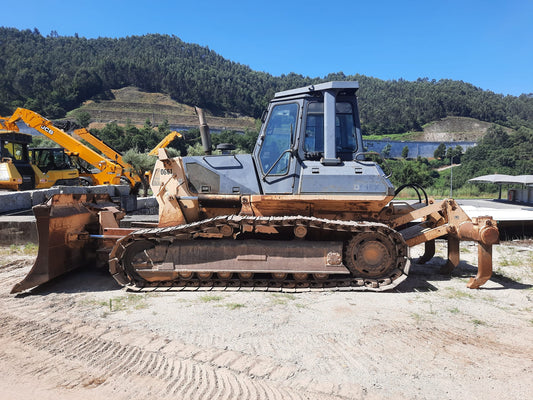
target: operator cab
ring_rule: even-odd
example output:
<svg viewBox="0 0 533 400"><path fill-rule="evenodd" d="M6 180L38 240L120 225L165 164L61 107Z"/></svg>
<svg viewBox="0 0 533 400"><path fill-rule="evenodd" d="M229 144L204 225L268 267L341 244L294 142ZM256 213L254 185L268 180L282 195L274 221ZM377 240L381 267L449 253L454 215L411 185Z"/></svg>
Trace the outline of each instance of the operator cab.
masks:
<svg viewBox="0 0 533 400"><path fill-rule="evenodd" d="M20 175L21 182L16 183L18 189L23 190L34 189L36 184L35 179L35 173L30 163L28 152L28 146L32 140L31 135L17 132L2 132L0 135L0 151L1 155L0 166L0 181L8 182L13 181L8 169L8 163L12 163Z"/></svg>
<svg viewBox="0 0 533 400"><path fill-rule="evenodd" d="M253 154L263 193L268 194L317 194L321 193L346 194L390 195L393 191L392 185L384 175L382 170L375 163L358 161L358 154L363 153L363 146L356 94L359 87L358 82L329 82L276 93L274 98L271 102Z"/></svg>
<svg viewBox="0 0 533 400"><path fill-rule="evenodd" d="M66 170L75 168L71 159L66 153L64 149L60 147L58 148L53 148L29 148L29 152L32 163L38 167L42 171L46 173L51 170Z"/></svg>
<svg viewBox="0 0 533 400"><path fill-rule="evenodd" d="M358 111L356 93L359 87L357 82L329 82L276 93L274 98L270 103L252 155L238 154L231 155L189 156L182 158L191 193L206 194L243 195L252 194L329 195L359 195L364 197L377 196L381 198L394 195L394 188L379 166L372 162L362 161L363 146ZM156 167L152 184L159 187L161 172Z"/></svg>

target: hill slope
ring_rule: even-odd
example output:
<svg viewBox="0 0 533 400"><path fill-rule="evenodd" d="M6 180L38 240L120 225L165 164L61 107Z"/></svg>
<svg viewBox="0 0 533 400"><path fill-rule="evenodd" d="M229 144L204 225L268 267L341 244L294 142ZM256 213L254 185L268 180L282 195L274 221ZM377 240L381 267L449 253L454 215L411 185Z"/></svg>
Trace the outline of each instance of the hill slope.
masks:
<svg viewBox="0 0 533 400"><path fill-rule="evenodd" d="M4 56L0 64L0 114L9 115L18 105L34 110L49 118L63 117L67 111L77 108L85 101L102 95L113 89L135 86L147 92L164 93L177 102L210 110L216 117L231 112L258 118L274 92L330 80L356 80L360 82L361 116L364 131L373 134L391 134L409 131L421 131L424 124L449 116L468 117L491 123L495 122L515 129L521 126L533 127L533 95L504 96L480 89L462 81L419 79L413 82L403 80L385 81L361 75L348 76L340 72L321 77L311 78L293 73L276 77L225 59L207 47L186 43L174 36L155 34L114 39L107 38L89 39L77 37L44 37L37 31L0 28L0 51Z"/></svg>
<svg viewBox="0 0 533 400"><path fill-rule="evenodd" d="M483 137L492 124L472 118L462 117L447 117L436 121L432 122L424 126L423 133L419 139L425 141L443 142L452 141L477 141Z"/></svg>
<svg viewBox="0 0 533 400"><path fill-rule="evenodd" d="M166 120L175 129L182 127L198 127L198 118L193 107L178 103L165 94L144 92L134 87L126 87L121 89L111 90L113 99L96 101L92 100L87 101L79 108L68 114L72 115L78 111L88 112L91 116L91 127L101 128L104 124L114 121L120 124L124 124L128 121L135 125L142 126L148 118L154 127ZM223 117L214 116L208 113L207 117L209 126L216 130L234 130L243 131L255 128L255 120L250 117L244 117L235 115Z"/></svg>

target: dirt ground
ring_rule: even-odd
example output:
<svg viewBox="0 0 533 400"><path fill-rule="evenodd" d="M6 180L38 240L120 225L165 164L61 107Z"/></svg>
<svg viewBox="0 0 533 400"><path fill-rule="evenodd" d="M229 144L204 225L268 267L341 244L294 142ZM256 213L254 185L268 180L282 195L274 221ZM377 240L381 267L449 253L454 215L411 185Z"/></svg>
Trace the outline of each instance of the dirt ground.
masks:
<svg viewBox="0 0 533 400"><path fill-rule="evenodd" d="M533 244L525 242L508 242L494 248L495 276L480 290L469 290L465 286L469 276L475 275L476 246L461 244L463 261L450 277L437 274L446 250L444 242L437 244L438 257L426 266L412 265L409 279L390 292L313 291L294 293L239 291L189 291L129 292L119 287L105 271L91 270L75 271L28 293L16 296L9 294L10 288L26 274L34 260L35 249L4 247L0 251L0 399L111 399L323 399L530 399L533 388ZM423 250L415 248L410 254L414 257Z"/></svg>

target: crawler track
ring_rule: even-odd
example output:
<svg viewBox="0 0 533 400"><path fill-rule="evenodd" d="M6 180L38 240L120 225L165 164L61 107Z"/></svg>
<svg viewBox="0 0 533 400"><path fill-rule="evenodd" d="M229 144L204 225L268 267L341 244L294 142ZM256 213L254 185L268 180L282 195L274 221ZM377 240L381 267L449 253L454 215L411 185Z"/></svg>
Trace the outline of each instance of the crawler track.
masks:
<svg viewBox="0 0 533 400"><path fill-rule="evenodd" d="M209 290L215 288L294 291L317 289L366 290L379 291L392 289L405 279L409 271L408 249L401 235L384 224L372 222L342 221L300 216L282 217L256 217L231 215L217 217L175 227L143 229L134 232L118 241L110 254L110 271L120 284L141 288L181 288L187 290ZM259 237L264 237L267 231L271 232L268 241L263 240L260 244L283 243L298 240L294 235L300 235L309 247L320 248L321 243L335 243L342 248L342 261L337 262L344 271L330 274L320 273L311 273L302 265L290 268L280 264L278 272L270 273L252 268L236 271L223 267L202 271L176 271L176 260L169 260L168 252L179 252L179 247L187 244L202 249L206 242L225 240L209 247L214 260L224 248L251 243ZM158 278L147 280L140 271L157 272ZM365 245L367 250L360 254ZM368 253L371 260L366 262Z"/></svg>

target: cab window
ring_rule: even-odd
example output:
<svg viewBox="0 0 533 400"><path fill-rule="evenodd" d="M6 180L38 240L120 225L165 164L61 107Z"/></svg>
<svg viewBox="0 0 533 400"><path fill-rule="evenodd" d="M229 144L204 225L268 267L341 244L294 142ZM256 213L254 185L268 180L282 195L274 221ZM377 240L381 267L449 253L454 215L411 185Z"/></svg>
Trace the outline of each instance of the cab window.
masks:
<svg viewBox="0 0 533 400"><path fill-rule="evenodd" d="M266 173L270 170L269 175L282 175L288 173L290 154L284 151L290 150L296 127L298 108L297 103L290 103L274 106L264 132L265 136L259 154L260 161L263 172Z"/></svg>
<svg viewBox="0 0 533 400"><path fill-rule="evenodd" d="M11 158L14 162L18 161L19 162L28 162L25 149L25 144L9 142L6 141L2 147L2 157L7 157Z"/></svg>
<svg viewBox="0 0 533 400"><path fill-rule="evenodd" d="M353 160L353 154L356 150L356 141L355 137L356 131L354 121L352 104L345 102L337 102L336 106L335 131L336 157L344 161ZM324 118L323 103L319 102L313 102L308 104L306 123L304 145L304 151L306 159L319 159L323 156L324 146Z"/></svg>

